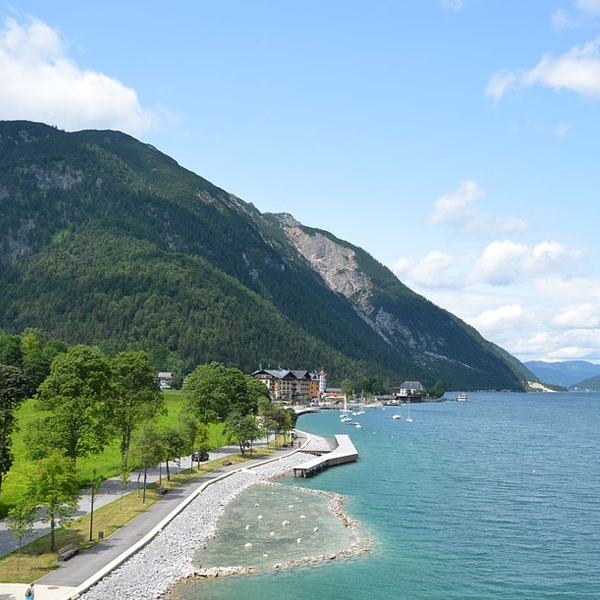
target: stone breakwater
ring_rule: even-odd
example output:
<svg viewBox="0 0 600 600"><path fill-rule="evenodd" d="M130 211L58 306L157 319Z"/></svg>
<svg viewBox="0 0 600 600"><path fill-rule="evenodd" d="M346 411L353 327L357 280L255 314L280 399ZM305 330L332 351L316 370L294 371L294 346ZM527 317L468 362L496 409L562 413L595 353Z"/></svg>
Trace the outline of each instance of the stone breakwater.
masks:
<svg viewBox="0 0 600 600"><path fill-rule="evenodd" d="M300 452L285 458L250 469L244 469L208 486L152 540L124 563L101 580L81 596L84 600L105 600L109 598L122 598L133 597L147 600L159 598L165 595L173 584L183 579L200 576L200 571L193 563L195 552L207 543L215 535L218 523L229 503L250 486L279 477L306 461L308 457ZM227 573L248 572L247 568L226 569ZM316 439L313 446L323 448L324 440Z"/></svg>

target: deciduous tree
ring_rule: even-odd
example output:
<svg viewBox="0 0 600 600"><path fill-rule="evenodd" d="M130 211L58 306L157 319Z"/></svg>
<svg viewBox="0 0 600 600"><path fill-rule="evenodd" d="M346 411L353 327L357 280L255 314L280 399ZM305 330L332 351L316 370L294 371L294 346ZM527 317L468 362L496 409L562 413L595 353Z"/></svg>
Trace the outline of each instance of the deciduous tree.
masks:
<svg viewBox="0 0 600 600"><path fill-rule="evenodd" d="M154 418L164 410L164 398L154 379L154 374L149 362L148 354L143 351L119 352L111 361L116 389L117 399L114 406L114 418L121 440L120 446L122 461L126 464L127 456L131 441L131 436L134 429L142 423Z"/></svg>
<svg viewBox="0 0 600 600"><path fill-rule="evenodd" d="M17 560L17 572L19 572L20 562L20 556L22 541L33 533L33 529L36 517L38 513L38 509L25 499L21 499L18 503L9 510L6 525L11 532L11 536L18 541Z"/></svg>
<svg viewBox="0 0 600 600"><path fill-rule="evenodd" d="M54 450L48 457L39 461L36 466L28 485L28 497L31 502L42 509L42 520L50 523L51 535L51 551L55 551L55 531L57 524L65 526L71 523L76 511L80 494L75 463L72 458L63 456L58 450Z"/></svg>
<svg viewBox="0 0 600 600"><path fill-rule="evenodd" d="M22 372L18 367L0 364L0 495L2 490L2 483L5 477L12 465L14 459L12 451L12 435L17 425L15 413L20 406L26 395L26 384Z"/></svg>
<svg viewBox="0 0 600 600"><path fill-rule="evenodd" d="M184 390L187 394L190 409L204 422L223 422L230 413L237 412L244 414L256 414L258 406L258 400L264 393L266 386L235 368L228 368L219 363L214 362L210 364L198 366L189 376L184 386Z"/></svg>
<svg viewBox="0 0 600 600"><path fill-rule="evenodd" d="M263 431L257 421L256 417L252 415L247 415L237 412L233 412L228 417L226 421L226 431L230 441L238 444L243 456L247 448L251 447L251 443L262 436Z"/></svg>
<svg viewBox="0 0 600 600"><path fill-rule="evenodd" d="M44 411L48 411L48 415L38 421L36 436L29 435L28 439L34 456L44 456L50 449L57 448L76 462L77 457L100 453L114 436L114 408L115 386L113 382L113 374L109 360L98 350L85 345L79 345L72 348L66 353L57 355L52 363L50 374L39 388L39 408Z"/></svg>
<svg viewBox="0 0 600 600"><path fill-rule="evenodd" d="M134 443L134 454L141 466L143 475L143 504L145 504L146 498L147 472L151 468L157 467L160 463L164 454L163 442L160 433L154 424L150 421L144 424L137 432Z"/></svg>

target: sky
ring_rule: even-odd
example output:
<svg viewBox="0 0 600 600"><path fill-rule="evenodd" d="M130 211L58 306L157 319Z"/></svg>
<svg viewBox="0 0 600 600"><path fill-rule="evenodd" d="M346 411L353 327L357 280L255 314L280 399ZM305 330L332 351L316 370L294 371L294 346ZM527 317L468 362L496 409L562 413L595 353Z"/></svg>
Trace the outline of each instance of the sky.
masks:
<svg viewBox="0 0 600 600"><path fill-rule="evenodd" d="M521 360L586 360L600 364L600 236L598 231L600 175L600 0L211 0L131 1L0 0L0 119L41 121L68 131L115 128L152 144L187 168L264 212L288 212L305 225L325 230L368 251L410 288L459 317Z"/></svg>

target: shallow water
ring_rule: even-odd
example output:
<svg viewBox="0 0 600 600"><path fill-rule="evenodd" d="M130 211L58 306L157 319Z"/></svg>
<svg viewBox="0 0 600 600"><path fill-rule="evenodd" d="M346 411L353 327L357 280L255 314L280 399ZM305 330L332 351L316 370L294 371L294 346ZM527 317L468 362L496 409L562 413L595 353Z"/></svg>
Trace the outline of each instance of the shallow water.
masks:
<svg viewBox="0 0 600 600"><path fill-rule="evenodd" d="M597 600L600 596L600 451L600 394L571 393L567 394L470 394L468 402L412 405L412 423L391 419L396 409L368 409L361 419L360 431L340 424L338 413L332 411L301 417L298 427L322 435L349 433L360 454L358 463L331 468L311 478L292 481L296 485L339 492L348 496L347 512L362 521L375 541L374 551L368 556L276 572L189 583L179 589L181 600L229 600L242 597L246 600L285 600L300 596L328 600L369 598L373 600L468 600L472 599L527 600ZM250 515L226 524L244 531ZM218 553L227 556L241 539L223 545ZM267 502L270 491L267 485L254 503Z"/></svg>
<svg viewBox="0 0 600 600"><path fill-rule="evenodd" d="M203 567L219 567L238 566L251 567L256 570L270 569L276 564L337 553L352 545L354 538L350 529L329 510L331 496L283 485L267 485L257 484L246 491L228 507L215 539L210 542L205 550L199 551L196 562Z"/></svg>

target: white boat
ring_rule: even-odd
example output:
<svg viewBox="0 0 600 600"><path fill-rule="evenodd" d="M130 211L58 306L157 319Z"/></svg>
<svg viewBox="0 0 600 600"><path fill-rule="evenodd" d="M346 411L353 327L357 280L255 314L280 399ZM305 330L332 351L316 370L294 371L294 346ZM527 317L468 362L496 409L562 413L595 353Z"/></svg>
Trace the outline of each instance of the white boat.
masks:
<svg viewBox="0 0 600 600"><path fill-rule="evenodd" d="M457 397L457 401L462 402L467 401L467 395L468 394L460 392Z"/></svg>
<svg viewBox="0 0 600 600"><path fill-rule="evenodd" d="M399 414L394 414L392 418L395 419L402 419L402 416Z"/></svg>
<svg viewBox="0 0 600 600"><path fill-rule="evenodd" d="M410 415L410 408L411 402L407 402L408 406L408 416L406 417L406 421L408 422L412 422L412 419Z"/></svg>

